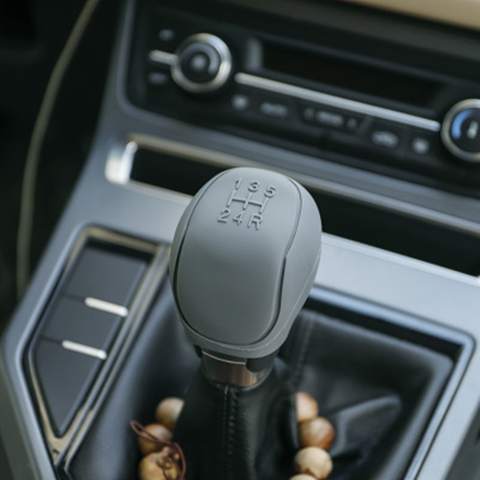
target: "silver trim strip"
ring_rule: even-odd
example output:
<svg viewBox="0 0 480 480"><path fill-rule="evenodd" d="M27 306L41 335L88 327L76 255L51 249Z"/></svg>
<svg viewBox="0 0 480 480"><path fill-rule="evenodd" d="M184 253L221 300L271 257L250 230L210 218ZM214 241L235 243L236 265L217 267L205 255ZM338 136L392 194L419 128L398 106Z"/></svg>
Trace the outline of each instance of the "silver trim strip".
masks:
<svg viewBox="0 0 480 480"><path fill-rule="evenodd" d="M177 56L178 55L167 52L159 50L154 50L150 51L148 56L149 60L153 62L166 64L168 65L172 65L176 63L177 61Z"/></svg>
<svg viewBox="0 0 480 480"><path fill-rule="evenodd" d="M87 306L94 309L99 310L116 315L123 317L127 316L129 312L127 308L123 306L115 304L95 298L91 297L87 297L84 301Z"/></svg>
<svg viewBox="0 0 480 480"><path fill-rule="evenodd" d="M204 355L208 357L217 361L234 365L241 365L245 366L247 362L245 361L237 361L229 359L222 358L206 351L202 350L202 355Z"/></svg>
<svg viewBox="0 0 480 480"><path fill-rule="evenodd" d="M440 131L441 127L440 123L436 121L368 104L311 90L277 81L240 72L235 75L235 80L238 84L257 88L303 99L353 111L359 113L373 116L436 132Z"/></svg>
<svg viewBox="0 0 480 480"><path fill-rule="evenodd" d="M61 344L64 349L72 351L93 357L97 358L104 361L107 357L107 353L103 350L66 340L64 340Z"/></svg>
<svg viewBox="0 0 480 480"><path fill-rule="evenodd" d="M424 221L473 235L480 236L480 227L477 222L448 213L444 213L441 209L436 209L418 204L384 196L371 190L365 190L327 180L322 178L267 164L228 154L207 148L143 134L132 133L127 138L125 145L132 142L141 147L164 153L172 154L206 164L228 168L245 166L261 168L268 168L293 178L305 186L314 190L350 200L354 199L366 205L371 205L388 212L398 212L408 217ZM173 199L192 198L186 195L166 189L122 178L122 185L127 185L131 188L145 189L171 201ZM119 162L116 154L108 156L105 171L111 173L106 179L117 184L118 175L115 170L123 168L121 161L132 161L127 156ZM452 198L451 202L457 202L457 198Z"/></svg>

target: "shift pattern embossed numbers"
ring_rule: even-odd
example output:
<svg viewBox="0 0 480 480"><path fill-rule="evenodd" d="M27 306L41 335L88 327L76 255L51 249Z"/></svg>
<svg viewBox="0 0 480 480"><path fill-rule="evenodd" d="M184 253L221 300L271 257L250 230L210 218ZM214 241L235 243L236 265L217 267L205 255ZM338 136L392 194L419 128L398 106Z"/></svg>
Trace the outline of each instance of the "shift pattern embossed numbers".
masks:
<svg viewBox="0 0 480 480"><path fill-rule="evenodd" d="M226 207L221 211L217 222L226 224L231 220L239 226L243 224L249 228L253 227L259 231L264 219L264 212L268 203L275 195L277 190L275 186L270 185L263 190L260 182L255 180L247 184L239 177L236 181L233 189L227 201ZM245 189L245 186L242 190L242 185L247 186L246 191L243 195L240 191ZM254 207L257 211L253 211L250 207Z"/></svg>

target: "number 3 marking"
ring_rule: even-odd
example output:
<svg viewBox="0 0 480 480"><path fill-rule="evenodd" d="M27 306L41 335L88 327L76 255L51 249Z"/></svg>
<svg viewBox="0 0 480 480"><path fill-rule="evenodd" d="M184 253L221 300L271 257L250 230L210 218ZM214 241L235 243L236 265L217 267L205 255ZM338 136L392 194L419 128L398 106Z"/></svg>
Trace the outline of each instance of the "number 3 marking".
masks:
<svg viewBox="0 0 480 480"><path fill-rule="evenodd" d="M252 181L249 186L248 189L250 192L254 192L258 191L260 185L258 181Z"/></svg>

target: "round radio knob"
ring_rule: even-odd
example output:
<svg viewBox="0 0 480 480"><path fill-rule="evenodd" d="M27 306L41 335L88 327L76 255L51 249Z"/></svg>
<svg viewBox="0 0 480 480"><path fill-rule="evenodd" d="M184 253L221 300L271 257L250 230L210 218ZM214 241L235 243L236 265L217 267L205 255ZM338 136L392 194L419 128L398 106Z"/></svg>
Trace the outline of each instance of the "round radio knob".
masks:
<svg viewBox="0 0 480 480"><path fill-rule="evenodd" d="M441 136L446 148L458 158L469 162L480 163L480 99L469 99L460 102L453 106L448 112L446 116L442 127Z"/></svg>
<svg viewBox="0 0 480 480"><path fill-rule="evenodd" d="M180 87L189 92L194 93L212 92L221 88L227 81L231 72L232 66L232 59L230 51L228 47L223 40L213 35L205 33L200 33L188 37L179 47L176 52L176 59L172 65L171 70L172 76L174 80Z"/></svg>

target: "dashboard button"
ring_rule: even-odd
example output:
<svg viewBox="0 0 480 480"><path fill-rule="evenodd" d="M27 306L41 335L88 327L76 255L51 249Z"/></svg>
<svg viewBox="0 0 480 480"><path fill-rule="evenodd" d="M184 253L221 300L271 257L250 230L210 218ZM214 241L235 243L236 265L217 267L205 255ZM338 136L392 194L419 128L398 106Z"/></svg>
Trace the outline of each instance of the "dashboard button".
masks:
<svg viewBox="0 0 480 480"><path fill-rule="evenodd" d="M60 297L56 302L48 317L46 326L42 333L44 337L61 342L66 340L102 350L108 352L117 334L122 322L123 318L117 315L87 306L84 301L78 299L66 297Z"/></svg>
<svg viewBox="0 0 480 480"><path fill-rule="evenodd" d="M177 31L171 28L162 28L158 33L158 38L163 42L168 42L166 43L173 41L177 36Z"/></svg>
<svg viewBox="0 0 480 480"><path fill-rule="evenodd" d="M274 100L261 100L259 104L258 109L260 113L266 116L284 120L289 118L291 114L290 106L285 102Z"/></svg>
<svg viewBox="0 0 480 480"><path fill-rule="evenodd" d="M316 108L312 106L302 106L300 107L301 111L301 116L304 121L308 123L316 123Z"/></svg>
<svg viewBox="0 0 480 480"><path fill-rule="evenodd" d="M357 132L365 117L358 115L353 115L348 112L337 110L330 108L326 108L317 104L300 104L300 115L303 121L312 125L317 125L329 129L353 133Z"/></svg>
<svg viewBox="0 0 480 480"><path fill-rule="evenodd" d="M377 146L384 147L388 149L395 149L398 147L400 140L399 136L396 133L389 130L376 130L371 133L370 138L373 144Z"/></svg>
<svg viewBox="0 0 480 480"><path fill-rule="evenodd" d="M380 151L395 153L399 152L402 147L404 146L406 133L404 128L393 124L375 121L367 132L366 137L367 143L370 148Z"/></svg>
<svg viewBox="0 0 480 480"><path fill-rule="evenodd" d="M431 140L420 135L414 137L410 143L409 147L414 154L424 156L428 155L431 152L432 148Z"/></svg>
<svg viewBox="0 0 480 480"><path fill-rule="evenodd" d="M126 306L130 303L147 267L147 262L140 258L98 246L91 245L85 248L81 253L67 281L64 293L82 299L91 297L118 305Z"/></svg>
<svg viewBox="0 0 480 480"><path fill-rule="evenodd" d="M251 97L249 95L245 94L236 94L231 97L231 106L232 106L234 110L241 112L245 111L249 109L252 103Z"/></svg>
<svg viewBox="0 0 480 480"><path fill-rule="evenodd" d="M352 132L357 132L363 122L363 121L365 117L353 116L348 116L345 125L345 130L354 133Z"/></svg>
<svg viewBox="0 0 480 480"><path fill-rule="evenodd" d="M345 116L339 113L333 112L327 110L319 109L316 113L315 118L317 123L321 125L326 127L337 128L342 128L345 126L346 122Z"/></svg>
<svg viewBox="0 0 480 480"><path fill-rule="evenodd" d="M147 80L150 85L161 87L166 86L170 83L170 76L168 73L160 72L150 72L148 75Z"/></svg>
<svg viewBox="0 0 480 480"><path fill-rule="evenodd" d="M409 129L406 144L404 159L405 164L408 165L412 168L420 169L425 171L436 172L438 173L441 168L445 166L445 162L442 161L442 157L439 146L439 134L418 129Z"/></svg>
<svg viewBox="0 0 480 480"><path fill-rule="evenodd" d="M102 364L102 360L90 356L66 349L61 344L42 338L35 347L34 360L36 374L55 434L60 437L64 435L85 397Z"/></svg>

